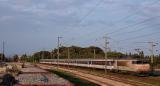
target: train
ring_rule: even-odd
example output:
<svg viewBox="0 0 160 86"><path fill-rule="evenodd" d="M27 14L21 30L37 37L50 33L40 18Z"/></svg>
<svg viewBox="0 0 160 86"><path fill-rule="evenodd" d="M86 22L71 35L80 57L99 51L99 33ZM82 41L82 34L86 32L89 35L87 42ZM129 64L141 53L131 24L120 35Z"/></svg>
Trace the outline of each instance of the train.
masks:
<svg viewBox="0 0 160 86"><path fill-rule="evenodd" d="M140 73L144 73L149 72L151 68L150 69L150 65L148 61L135 59L42 59L41 58L40 63L45 64L61 65L64 66L72 66L83 67L88 68L103 69L111 70L126 71Z"/></svg>

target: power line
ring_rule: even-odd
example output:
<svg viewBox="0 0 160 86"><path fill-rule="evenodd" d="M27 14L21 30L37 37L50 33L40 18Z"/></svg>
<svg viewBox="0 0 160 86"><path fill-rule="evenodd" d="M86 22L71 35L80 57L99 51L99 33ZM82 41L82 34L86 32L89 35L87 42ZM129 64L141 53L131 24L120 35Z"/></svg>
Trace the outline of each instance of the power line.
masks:
<svg viewBox="0 0 160 86"><path fill-rule="evenodd" d="M121 20L115 22L119 22L125 19L127 19L133 15L138 13L140 11L137 10L134 14L127 16L126 17L121 19ZM157 0L155 1L150 5L153 5L159 2L159 0ZM116 32L121 30L121 29L126 27L121 27L123 28L119 28L118 31L117 29ZM110 33L108 34L111 34L115 33L115 31ZM135 25L134 23L133 27ZM159 16L158 15L158 17L159 17ZM136 22L136 24L137 24L137 23ZM95 32L96 32L96 31L95 30Z"/></svg>
<svg viewBox="0 0 160 86"><path fill-rule="evenodd" d="M158 17L160 17L160 16L155 16L144 20L140 22L138 22L134 24L129 25L125 27L122 27L117 30L116 31L115 33L115 31L111 33L108 34L118 33L117 32L123 30L121 29L125 30L123 29L128 29L132 26L135 27L136 26L144 23L157 18ZM97 31L98 30L94 31L97 32ZM131 33L133 32L128 32ZM157 25L159 25L158 23ZM93 31L92 33L94 33ZM88 35L90 35L89 33ZM144 29L144 28L143 27L143 29ZM140 28L140 30L141 30L141 29ZM135 32L136 32L136 31L135 30ZM84 36L84 35L83 34L83 36Z"/></svg>
<svg viewBox="0 0 160 86"><path fill-rule="evenodd" d="M79 19L78 23L74 24L77 25L81 24L91 13L93 13L96 9L96 8L105 0L100 0L95 4L96 5L92 8L83 16L81 17L83 18ZM73 28L73 27L72 26L72 28Z"/></svg>
<svg viewBox="0 0 160 86"><path fill-rule="evenodd" d="M139 9L137 9L136 12L130 15L127 16L115 22L119 22L125 19L127 19L133 16L133 15L135 15L135 14L139 13ZM154 4L157 4L159 2L159 0L156 0L152 3L150 5L154 5ZM149 4L148 4L149 5Z"/></svg>
<svg viewBox="0 0 160 86"><path fill-rule="evenodd" d="M94 10L105 0L99 0L95 6L91 9L90 9L86 15L84 15L76 25L78 25L82 23L93 11L94 13ZM67 41L65 42L67 42L73 39L72 37L71 39L70 39ZM72 28L74 28L73 26ZM75 27L76 29L76 26Z"/></svg>
<svg viewBox="0 0 160 86"><path fill-rule="evenodd" d="M158 17L160 17L160 16L157 16L149 18L137 23L130 25L129 25L125 27L120 28L117 30L116 31L118 31L124 28L127 29L131 26L133 26L133 27L146 22L154 19ZM94 8L89 11L87 15L86 13L86 16L83 17L81 21L80 19L79 25L82 21L83 20L88 16L90 15L88 14L90 14L94 11L97 6L98 8L98 5L103 1L99 1ZM156 3L160 0L153 2L152 5L155 3ZM108 33L111 34L112 34L116 32L114 31L115 32ZM97 32L97 31L98 30L94 31ZM133 32L128 32L131 33ZM128 15L127 17L129 17ZM92 33L94 33L93 31ZM82 36L84 36L83 34ZM125 17L125 19L126 19L126 18ZM136 31L135 30L135 32L136 32Z"/></svg>
<svg viewBox="0 0 160 86"><path fill-rule="evenodd" d="M126 17L121 19L122 20L127 19L135 14L139 13L138 9L134 14L127 16ZM121 30L121 28L119 28L119 29L114 31L110 33L107 34L112 34L117 32ZM154 1L151 5L157 4L159 1L160 0L155 0L157 1ZM117 21L117 22L121 22L119 21L121 20Z"/></svg>
<svg viewBox="0 0 160 86"><path fill-rule="evenodd" d="M89 11L86 15L82 17L78 24L79 24L85 19L93 12L94 12L94 10L105 0L99 0L97 4L90 10Z"/></svg>
<svg viewBox="0 0 160 86"><path fill-rule="evenodd" d="M155 32L151 33L138 36L129 38L124 39L119 41L119 42L124 41L136 39L143 37L154 35L160 33L160 30L159 32Z"/></svg>
<svg viewBox="0 0 160 86"><path fill-rule="evenodd" d="M134 24L128 25L125 27L118 28L118 29L110 33L107 34L113 34L118 32L122 30L130 28L132 25L133 27L138 25L141 24L142 24L149 21L157 18L158 17L160 17L160 16L155 16L150 18L149 18L142 21L138 22Z"/></svg>
<svg viewBox="0 0 160 86"><path fill-rule="evenodd" d="M88 14L90 14L94 11L96 7L99 7L97 6L101 4L100 3L104 0L100 0L96 5L96 6L89 11L87 15L86 13L86 16L85 16L80 20L79 25L82 21L83 20L88 16L90 15ZM136 23L132 25L129 25L126 27L119 28L119 30L115 30L117 31L121 30L121 29L126 28L126 29L130 27L131 26L136 26L136 24L142 23L148 21L148 20L152 20L152 18L160 17L160 16L155 16L157 17L153 17L145 20L141 22ZM91 35L93 33L98 31L99 29L95 31L88 34ZM150 5L152 5L158 2L159 0L154 2ZM108 34L113 34L113 32L112 32ZM131 16L126 16L129 18ZM127 17L123 18L126 19L126 18ZM82 36L84 36L83 34Z"/></svg>
<svg viewBox="0 0 160 86"><path fill-rule="evenodd" d="M114 35L114 36L123 34L124 35L126 33L128 34L128 33L134 33L134 32L138 32L147 28L148 26L147 27L140 28L136 30L133 30L133 31L128 31L128 32L119 33L119 34ZM157 25L160 25L160 24L151 25L151 26L157 26ZM150 27L150 26L149 26Z"/></svg>

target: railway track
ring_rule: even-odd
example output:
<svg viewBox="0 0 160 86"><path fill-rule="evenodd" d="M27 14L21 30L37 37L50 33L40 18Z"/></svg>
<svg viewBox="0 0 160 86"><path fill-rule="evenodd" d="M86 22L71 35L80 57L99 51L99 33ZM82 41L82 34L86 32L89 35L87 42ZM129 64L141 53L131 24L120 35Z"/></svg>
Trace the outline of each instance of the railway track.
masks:
<svg viewBox="0 0 160 86"><path fill-rule="evenodd" d="M111 76L108 75L108 77L103 77L91 74L89 74L83 71L80 71L70 70L66 68L62 68L62 67L58 69L72 73L77 76L79 77L87 80L93 82L102 86L153 86L151 85L146 83L134 81L125 79L119 77ZM43 68L47 68L49 69L56 68L52 66L54 65L50 66L52 65L42 64L38 64L39 66Z"/></svg>
<svg viewBox="0 0 160 86"><path fill-rule="evenodd" d="M153 86L153 85L146 83L133 80L132 80L125 78L120 78L124 76L114 76L108 75L102 76L98 75L98 76L111 79L112 80L124 83L129 84L133 86ZM84 73L89 73L85 71L80 71ZM95 75L97 74L92 74Z"/></svg>
<svg viewBox="0 0 160 86"><path fill-rule="evenodd" d="M96 78L92 75L80 73L81 72L71 70L67 70L62 68L58 68L58 69L69 72L80 78L84 79L97 84L103 86L114 86L109 84L108 83L103 80L102 79L104 78L98 77L98 79ZM53 67L46 65L39 64L38 66L43 69L52 69ZM126 86L128 85L123 85Z"/></svg>

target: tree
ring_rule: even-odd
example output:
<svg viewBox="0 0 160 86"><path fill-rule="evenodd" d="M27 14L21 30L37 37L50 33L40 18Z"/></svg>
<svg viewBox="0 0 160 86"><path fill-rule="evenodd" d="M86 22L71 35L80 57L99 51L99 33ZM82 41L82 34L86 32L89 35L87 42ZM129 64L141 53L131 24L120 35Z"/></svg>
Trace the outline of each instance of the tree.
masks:
<svg viewBox="0 0 160 86"><path fill-rule="evenodd" d="M39 62L40 59L51 59L52 58L52 54L48 51L39 51L41 52L37 52L33 54L31 58L35 59L34 60L34 61Z"/></svg>
<svg viewBox="0 0 160 86"><path fill-rule="evenodd" d="M139 52L141 58L144 59L144 52L142 51Z"/></svg>
<svg viewBox="0 0 160 86"><path fill-rule="evenodd" d="M20 61L19 60L19 58L17 54L16 53L13 57L13 61L16 62Z"/></svg>
<svg viewBox="0 0 160 86"><path fill-rule="evenodd" d="M118 52L109 52L107 54L109 59L110 58L121 58L125 57L125 54Z"/></svg>
<svg viewBox="0 0 160 86"><path fill-rule="evenodd" d="M20 57L20 60L23 62L27 62L28 60L27 56L28 55L24 54Z"/></svg>
<svg viewBox="0 0 160 86"><path fill-rule="evenodd" d="M60 59L67 59L68 57L68 48L70 51L70 58L73 59L83 59L94 58L94 49L95 51L96 56L95 58L97 59L104 58L104 51L100 48L95 46L85 47L73 46L67 47L63 46L59 48L60 55ZM55 49L50 52L48 51L42 51L36 52L31 56L28 58L28 61L37 62L39 62L40 59L57 59L58 55L57 54L58 49ZM109 51L111 52L108 52L108 58L121 58L126 56L126 55L120 52L113 51Z"/></svg>
<svg viewBox="0 0 160 86"><path fill-rule="evenodd" d="M3 53L0 53L0 60L4 61L6 57L5 56Z"/></svg>
<svg viewBox="0 0 160 86"><path fill-rule="evenodd" d="M70 58L74 59L75 58L80 58L78 59L85 58L93 58L94 56L93 57L94 53L94 48L95 50L97 60L99 58L104 58L104 52L101 48L93 46L88 47L84 48L76 46L66 47L62 46L64 47L60 47L59 51L60 49L60 57L61 59L66 58L67 58L68 52L68 47L70 51ZM119 52L108 52L108 57L111 58L120 58L124 56L125 56L125 55ZM51 52L53 57L53 58L57 58L57 49L55 49Z"/></svg>

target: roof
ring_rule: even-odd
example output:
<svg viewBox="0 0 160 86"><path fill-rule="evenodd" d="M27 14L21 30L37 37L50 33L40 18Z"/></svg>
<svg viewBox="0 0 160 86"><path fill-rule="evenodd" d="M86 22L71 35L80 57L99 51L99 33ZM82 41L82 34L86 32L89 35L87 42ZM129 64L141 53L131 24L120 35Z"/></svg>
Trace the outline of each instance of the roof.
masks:
<svg viewBox="0 0 160 86"><path fill-rule="evenodd" d="M137 61L137 59L59 59L60 62L61 61L69 61L67 60L74 61L107 61L105 60L110 61L116 61L114 60L123 61ZM58 59L40 59L43 60L47 60L45 61L49 60L47 61L54 61L52 60L57 61Z"/></svg>

